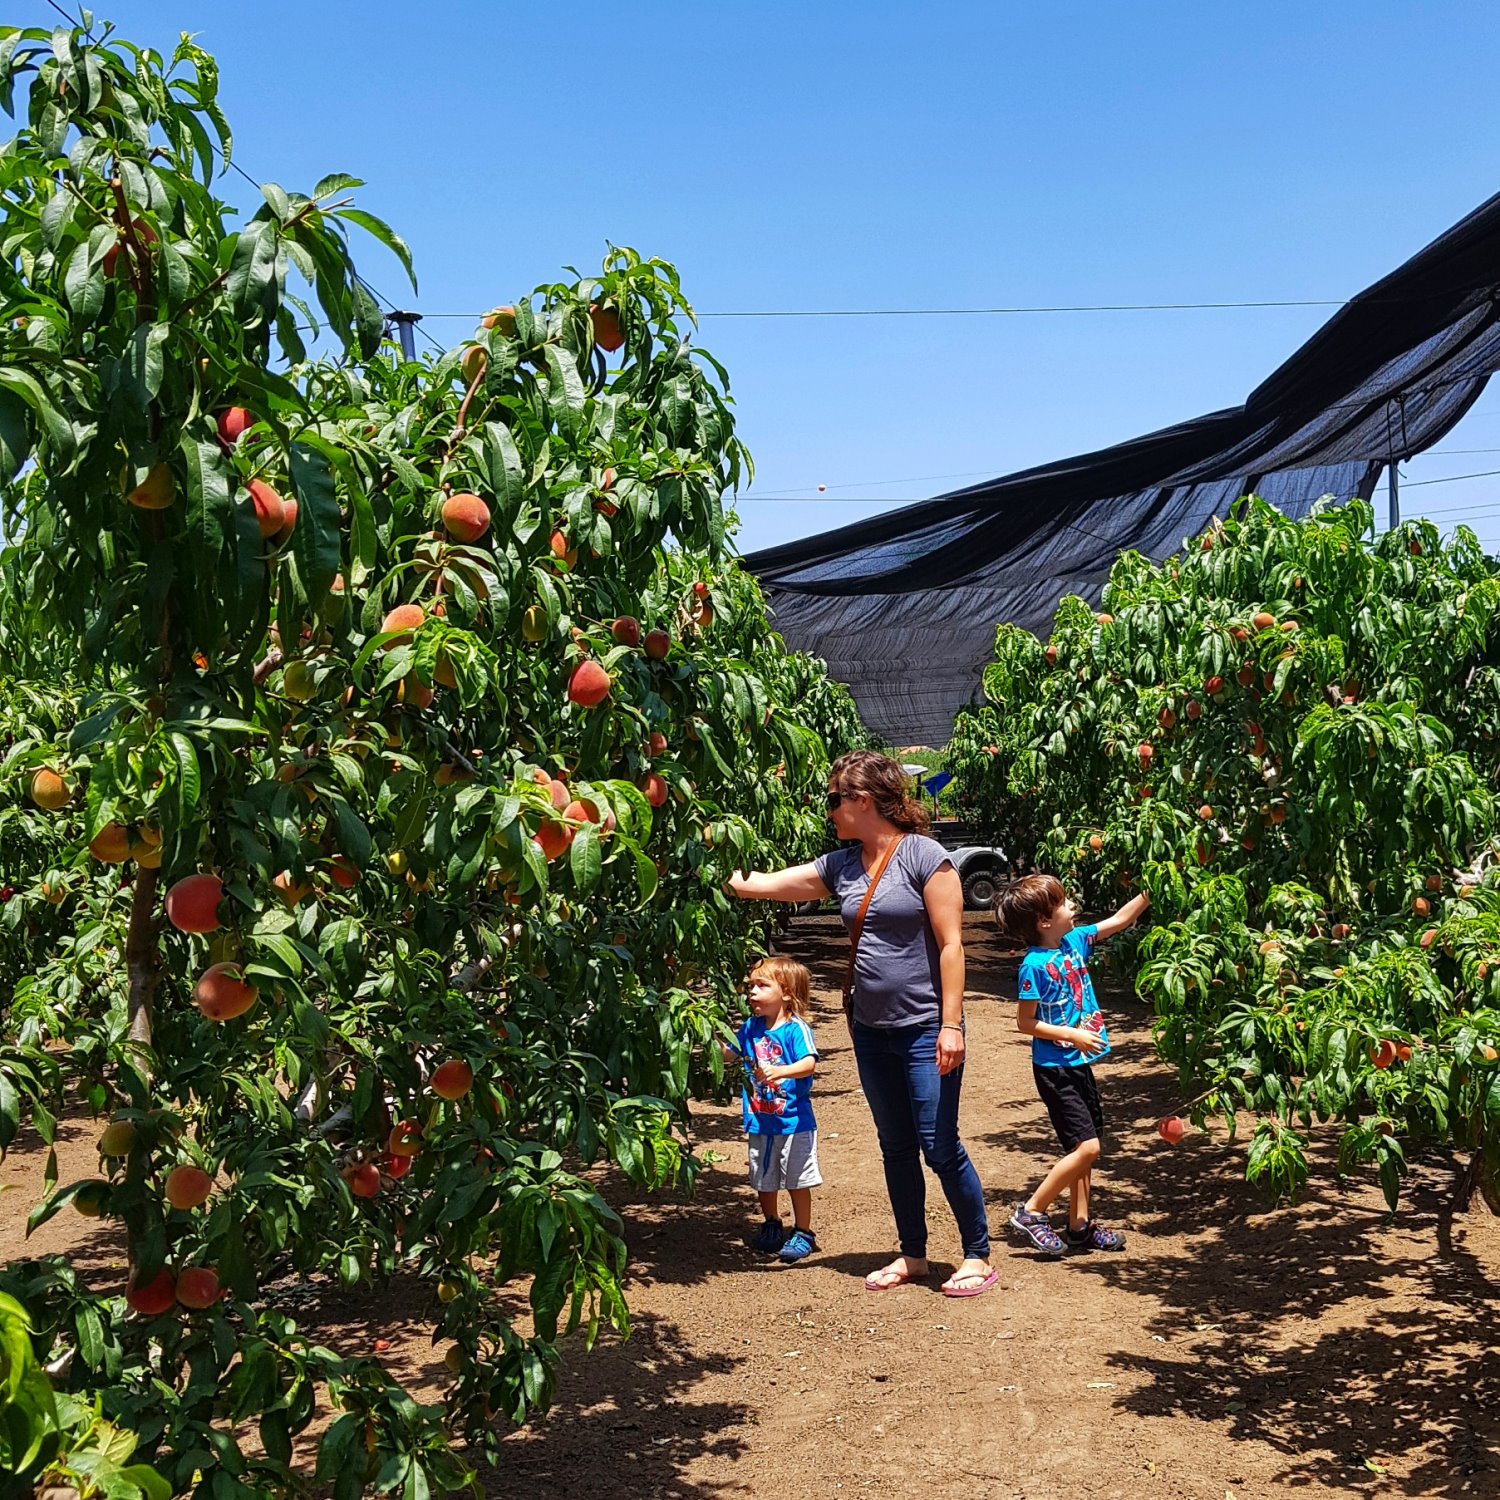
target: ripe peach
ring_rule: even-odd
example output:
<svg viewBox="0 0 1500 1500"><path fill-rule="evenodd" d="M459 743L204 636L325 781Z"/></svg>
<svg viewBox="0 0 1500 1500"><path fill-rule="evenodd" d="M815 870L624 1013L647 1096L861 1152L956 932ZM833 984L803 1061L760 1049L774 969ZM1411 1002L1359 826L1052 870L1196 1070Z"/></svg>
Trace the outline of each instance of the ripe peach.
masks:
<svg viewBox="0 0 1500 1500"><path fill-rule="evenodd" d="M567 787L561 780L549 780L547 785L549 794L553 807L561 813L569 804L571 797Z"/></svg>
<svg viewBox="0 0 1500 1500"><path fill-rule="evenodd" d="M472 543L484 536L492 522L489 508L478 495L465 492L451 496L442 506L442 521L450 536L461 543Z"/></svg>
<svg viewBox="0 0 1500 1500"><path fill-rule="evenodd" d="M168 891L165 901L167 919L179 931L185 933L206 933L216 931L220 926L217 909L223 898L223 886L220 877L211 873L199 873L178 881Z"/></svg>
<svg viewBox="0 0 1500 1500"><path fill-rule="evenodd" d="M68 803L72 793L67 783L59 773L49 768L44 767L37 770L31 779L30 796L35 805L47 811L57 811Z"/></svg>
<svg viewBox="0 0 1500 1500"><path fill-rule="evenodd" d="M1378 1071L1388 1069L1396 1058L1397 1052L1395 1044L1389 1040L1381 1040L1376 1048L1371 1051L1370 1058L1373 1065Z"/></svg>
<svg viewBox="0 0 1500 1500"><path fill-rule="evenodd" d="M175 493L175 482L169 466L164 462L159 462L150 469L141 484L132 489L127 496L128 503L137 508L150 511L161 511L171 506Z"/></svg>
<svg viewBox="0 0 1500 1500"><path fill-rule="evenodd" d="M409 1120L400 1120L393 1125L388 1137L387 1150L390 1155L400 1157L408 1157L416 1154L420 1149L421 1128L417 1122Z"/></svg>
<svg viewBox="0 0 1500 1500"><path fill-rule="evenodd" d="M104 826L90 843L90 851L94 858L104 863L121 863L130 857L131 843L128 832L121 824L112 822Z"/></svg>
<svg viewBox="0 0 1500 1500"><path fill-rule="evenodd" d="M589 314L593 330L595 341L600 348L607 352L615 352L624 344L624 334L618 312L614 307L597 304L590 307Z"/></svg>
<svg viewBox="0 0 1500 1500"><path fill-rule="evenodd" d="M395 607L387 613L382 622L381 634L396 631L402 632L383 644L383 649L391 650L410 641L412 632L424 625L426 616L420 605L405 603Z"/></svg>
<svg viewBox="0 0 1500 1500"><path fill-rule="evenodd" d="M1104 840L1102 836L1098 834L1090 835L1089 842L1089 847L1093 853L1097 853L1102 852L1104 845Z"/></svg>
<svg viewBox="0 0 1500 1500"><path fill-rule="evenodd" d="M1430 904L1424 897L1418 896L1412 901L1412 908L1415 914L1421 917L1426 917L1430 911Z"/></svg>
<svg viewBox="0 0 1500 1500"><path fill-rule="evenodd" d="M1207 679L1204 684L1204 692L1206 696L1215 697L1224 691L1225 685L1222 676L1214 675Z"/></svg>
<svg viewBox="0 0 1500 1500"><path fill-rule="evenodd" d="M177 1166L169 1172L165 1180L164 1193L166 1200L174 1209L189 1210L199 1207L210 1197L213 1187L213 1179L199 1167L190 1164Z"/></svg>
<svg viewBox="0 0 1500 1500"><path fill-rule="evenodd" d="M288 908L294 908L302 903L311 892L311 885L298 880L290 871L281 871L272 881L272 885L277 895Z"/></svg>
<svg viewBox="0 0 1500 1500"><path fill-rule="evenodd" d="M359 1164L345 1171L344 1175L354 1196L369 1199L377 1195L381 1186L380 1172L376 1163L367 1161Z"/></svg>
<svg viewBox="0 0 1500 1500"><path fill-rule="evenodd" d="M548 822L543 824L533 836L533 840L541 850L545 858L550 861L565 852L571 843L574 833L572 829L560 823Z"/></svg>
<svg viewBox="0 0 1500 1500"><path fill-rule="evenodd" d="M350 889L358 883L361 871L345 856L336 854L330 863L330 877L334 885L342 889Z"/></svg>
<svg viewBox="0 0 1500 1500"><path fill-rule="evenodd" d="M513 337L516 329L516 308L510 304L493 309L481 319L481 326L487 330L499 329L505 337Z"/></svg>
<svg viewBox="0 0 1500 1500"><path fill-rule="evenodd" d="M273 536L278 546L284 546L289 542L294 529L299 511L298 501L292 496L286 496L282 498L283 516L283 523Z"/></svg>
<svg viewBox="0 0 1500 1500"><path fill-rule="evenodd" d="M1174 1146L1179 1145L1186 1133L1186 1123L1179 1117L1169 1117L1161 1121L1158 1127L1158 1132L1162 1140L1168 1144Z"/></svg>
<svg viewBox="0 0 1500 1500"><path fill-rule="evenodd" d="M417 676L413 675L404 679L398 686L397 701L421 710L429 708L435 699L435 690L425 684Z"/></svg>
<svg viewBox="0 0 1500 1500"><path fill-rule="evenodd" d="M430 1084L433 1092L443 1099L452 1101L465 1096L472 1087L474 1076L472 1066L462 1059L449 1059L438 1066L431 1076Z"/></svg>
<svg viewBox="0 0 1500 1500"><path fill-rule="evenodd" d="M648 742L648 753L654 757L664 754L669 746L665 735L659 732L653 732L650 736Z"/></svg>
<svg viewBox="0 0 1500 1500"><path fill-rule="evenodd" d="M1268 629L1276 624L1275 616L1268 612L1262 611L1253 615L1252 624L1257 631Z"/></svg>
<svg viewBox="0 0 1500 1500"><path fill-rule="evenodd" d="M252 479L245 485L251 499L260 535L263 539L275 536L285 525L285 506L281 495L260 479Z"/></svg>
<svg viewBox="0 0 1500 1500"><path fill-rule="evenodd" d="M1214 816L1214 810L1211 805L1205 803L1199 807L1199 816L1204 821L1211 821Z"/></svg>
<svg viewBox="0 0 1500 1500"><path fill-rule="evenodd" d="M570 546L568 539L564 533L556 529L551 535L549 545L554 557L564 562L569 569L575 568L577 561L577 549Z"/></svg>
<svg viewBox="0 0 1500 1500"><path fill-rule="evenodd" d="M183 1270L177 1278L176 1289L176 1300L187 1309L198 1310L209 1308L219 1301L222 1291L216 1269L202 1267L191 1267Z"/></svg>
<svg viewBox="0 0 1500 1500"><path fill-rule="evenodd" d="M1115 619L1111 614L1105 613L1100 613L1095 616L1096 624L1103 626L1113 625Z"/></svg>
<svg viewBox="0 0 1500 1500"><path fill-rule="evenodd" d="M463 380L466 386L474 384L476 380L481 379L488 365L488 356L486 350L477 344L466 349L459 363Z"/></svg>
<svg viewBox="0 0 1500 1500"><path fill-rule="evenodd" d="M603 703L609 696L611 685L611 678L601 665L590 659L584 659L574 670L569 681L567 691L570 701L579 706L591 709Z"/></svg>
<svg viewBox="0 0 1500 1500"><path fill-rule="evenodd" d="M85 1217L92 1218L100 1217L108 1204L110 1193L110 1186L106 1182L95 1180L83 1183L72 1197L72 1205L76 1212Z"/></svg>
<svg viewBox="0 0 1500 1500"><path fill-rule="evenodd" d="M385 1175L394 1180L400 1180L410 1171L413 1158L409 1155L393 1155L388 1153L382 1160L380 1166Z"/></svg>
<svg viewBox="0 0 1500 1500"><path fill-rule="evenodd" d="M227 447L235 445L246 430L252 426L256 419L245 407L233 406L218 414L217 425L220 442Z"/></svg>
<svg viewBox="0 0 1500 1500"><path fill-rule="evenodd" d="M632 615L615 618L611 626L611 637L616 643L632 647L639 646L641 639L641 629L639 621Z"/></svg>
<svg viewBox="0 0 1500 1500"><path fill-rule="evenodd" d="M1175 727L1177 721L1175 711L1169 706L1164 706L1160 711L1158 717L1158 723L1165 730L1170 730Z"/></svg>
<svg viewBox="0 0 1500 1500"><path fill-rule="evenodd" d="M646 634L644 638L644 647L645 653L649 659L656 661L664 660L670 649L671 642L670 637L664 630L654 629Z"/></svg>
<svg viewBox="0 0 1500 1500"><path fill-rule="evenodd" d="M224 1022L242 1015L254 1005L258 997L258 991L244 980L244 969L235 962L221 962L211 965L200 977L194 989L194 1000L201 1012L207 1019L217 1022Z"/></svg>
<svg viewBox="0 0 1500 1500"><path fill-rule="evenodd" d="M649 804L654 808L660 808L666 803L669 794L667 784L659 774L651 772L644 777L640 784L640 788Z"/></svg>
<svg viewBox="0 0 1500 1500"><path fill-rule="evenodd" d="M175 1300L176 1282L170 1270L163 1266L154 1275L143 1282L132 1276L126 1292L126 1300L131 1309L142 1316L153 1317L159 1316L171 1308Z"/></svg>
<svg viewBox="0 0 1500 1500"><path fill-rule="evenodd" d="M135 1145L137 1132L134 1122L129 1120L113 1120L105 1128L100 1137L97 1148L99 1156L109 1158L119 1158L128 1155Z"/></svg>

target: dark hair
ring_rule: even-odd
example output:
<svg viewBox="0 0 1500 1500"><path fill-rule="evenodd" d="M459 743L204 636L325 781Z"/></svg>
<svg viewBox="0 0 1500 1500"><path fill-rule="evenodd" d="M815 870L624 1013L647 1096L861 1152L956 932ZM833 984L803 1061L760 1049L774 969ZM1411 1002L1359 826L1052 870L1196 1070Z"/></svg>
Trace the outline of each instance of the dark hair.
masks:
<svg viewBox="0 0 1500 1500"><path fill-rule="evenodd" d="M1050 918L1066 900L1066 892L1061 882L1054 876L1046 874L1033 874L1014 881L1001 889L996 899L995 916L1000 929L1014 939L1034 946L1039 938L1038 923Z"/></svg>
<svg viewBox="0 0 1500 1500"><path fill-rule="evenodd" d="M861 792L870 794L876 812L899 829L913 833L926 833L930 825L927 810L910 795L910 779L899 763L887 756L871 750L856 750L841 755L831 765L829 775L835 789L841 792Z"/></svg>

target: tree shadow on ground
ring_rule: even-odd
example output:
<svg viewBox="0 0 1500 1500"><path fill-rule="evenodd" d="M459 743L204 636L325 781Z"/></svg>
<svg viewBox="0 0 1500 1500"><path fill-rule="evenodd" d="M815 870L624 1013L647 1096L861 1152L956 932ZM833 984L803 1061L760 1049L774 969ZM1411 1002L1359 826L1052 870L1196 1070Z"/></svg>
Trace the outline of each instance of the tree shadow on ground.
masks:
<svg viewBox="0 0 1500 1500"><path fill-rule="evenodd" d="M1390 1465L1384 1484L1410 1496L1441 1497L1500 1492L1500 1310L1481 1262L1455 1242L1452 1208L1455 1162L1436 1149L1416 1159L1394 1220L1368 1179L1336 1185L1337 1126L1315 1130L1310 1145L1311 1189L1298 1205L1272 1207L1261 1190L1243 1179L1243 1145L1200 1134L1175 1151L1155 1142L1150 1123L1175 1109L1179 1098L1171 1075L1150 1069L1110 1075L1105 1108L1120 1122L1138 1126L1110 1166L1105 1188L1111 1207L1148 1235L1183 1242L1168 1255L1079 1258L1072 1267L1157 1303L1162 1316L1153 1333L1167 1344L1160 1356L1113 1355L1113 1366L1144 1381L1118 1402L1140 1416L1183 1416L1228 1424L1231 1436L1268 1443L1287 1458L1279 1480L1289 1487L1347 1486L1374 1479Z"/></svg>
<svg viewBox="0 0 1500 1500"><path fill-rule="evenodd" d="M675 1322L639 1315L628 1342L604 1337L588 1357L571 1363L556 1404L546 1416L506 1440L501 1462L483 1476L486 1495L507 1496L519 1493L568 1500L607 1493L651 1500L717 1500L741 1489L693 1482L685 1471L704 1456L732 1462L747 1452L742 1430L755 1419L752 1407L741 1401L693 1399L695 1390L709 1377L732 1375L743 1361L729 1351L704 1354L692 1350ZM607 1492L599 1488L600 1475L611 1475ZM725 1349L733 1345L732 1327L726 1326Z"/></svg>

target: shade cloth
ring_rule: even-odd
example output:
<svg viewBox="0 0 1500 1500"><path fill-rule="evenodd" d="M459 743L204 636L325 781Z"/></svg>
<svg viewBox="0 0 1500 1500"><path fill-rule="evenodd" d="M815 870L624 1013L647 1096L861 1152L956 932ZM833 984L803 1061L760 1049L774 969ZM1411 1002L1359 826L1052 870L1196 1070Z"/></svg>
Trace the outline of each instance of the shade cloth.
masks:
<svg viewBox="0 0 1500 1500"><path fill-rule="evenodd" d="M1323 496L1369 498L1386 466L1421 452L1447 434L1477 400L1500 361L1500 198L1497 194L1388 276L1351 300L1238 407L1221 410L1109 448L998 478L824 533L750 554L743 561L766 587L776 626L791 645L825 658L833 676L850 686L866 724L896 744L944 745L957 709L975 699L999 621L1045 632L1060 598L1075 593L1096 598L1118 553L1133 548L1159 560L1252 491L1297 518Z"/></svg>

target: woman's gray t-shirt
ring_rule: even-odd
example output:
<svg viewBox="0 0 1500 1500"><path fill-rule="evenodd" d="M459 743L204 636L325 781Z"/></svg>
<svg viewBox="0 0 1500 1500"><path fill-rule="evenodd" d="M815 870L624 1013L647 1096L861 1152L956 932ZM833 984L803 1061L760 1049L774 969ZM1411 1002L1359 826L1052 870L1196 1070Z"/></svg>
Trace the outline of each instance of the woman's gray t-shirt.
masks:
<svg viewBox="0 0 1500 1500"><path fill-rule="evenodd" d="M923 893L930 876L952 862L943 846L928 836L910 834L902 839L879 883L867 911L856 960L854 1019L870 1027L896 1027L936 1021L941 1013L941 983L938 945L928 919ZM869 884L859 844L819 856L814 864L820 878L839 903L846 927L853 925Z"/></svg>

